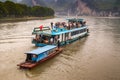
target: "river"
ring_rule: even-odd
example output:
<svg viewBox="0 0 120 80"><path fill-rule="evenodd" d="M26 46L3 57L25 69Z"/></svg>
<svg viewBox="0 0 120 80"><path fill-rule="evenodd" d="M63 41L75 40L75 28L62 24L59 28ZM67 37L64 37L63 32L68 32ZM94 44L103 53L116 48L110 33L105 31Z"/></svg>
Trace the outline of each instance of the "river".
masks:
<svg viewBox="0 0 120 80"><path fill-rule="evenodd" d="M58 17L58 18L49 19L45 20L33 20L20 22L6 23L1 23L0 26L0 80L120 80L120 18L105 18L93 17L83 17L87 22L88 26L90 30L90 35L64 47L64 51L62 53L51 59L30 70L20 70L17 66L17 65L25 60L25 55L24 53L34 49L37 48L32 44L31 43L32 37L33 37L31 33L34 27L37 27L41 25L50 25L50 22L67 21L63 18Z"/></svg>

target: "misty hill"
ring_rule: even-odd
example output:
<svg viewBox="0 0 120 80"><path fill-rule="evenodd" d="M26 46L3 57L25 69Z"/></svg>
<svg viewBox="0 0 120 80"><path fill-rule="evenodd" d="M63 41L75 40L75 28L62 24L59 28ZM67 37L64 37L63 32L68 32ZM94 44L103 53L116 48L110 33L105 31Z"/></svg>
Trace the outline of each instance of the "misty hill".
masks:
<svg viewBox="0 0 120 80"><path fill-rule="evenodd" d="M120 0L78 0L83 2L86 3L86 7L87 6L92 10L92 14L93 12L97 12L95 13L98 14L105 16L103 15L107 16L105 15L110 15L111 13L111 16L113 12L113 15L120 15Z"/></svg>
<svg viewBox="0 0 120 80"><path fill-rule="evenodd" d="M45 4L44 0L22 0L21 3L26 4L30 6L34 6L38 5L43 6L48 6L46 5Z"/></svg>
<svg viewBox="0 0 120 80"><path fill-rule="evenodd" d="M105 16L109 16L111 15L116 16L120 15L120 0L22 0L21 4L22 3L24 3L30 6L38 5L51 7L52 8L57 12L62 13L66 13L66 15L69 11L70 14L85 15L92 15Z"/></svg>
<svg viewBox="0 0 120 80"><path fill-rule="evenodd" d="M20 3L26 4L30 6L38 5L43 6L47 6L52 8L57 11L64 11L69 9L70 5L71 5L76 1L74 0L68 0L70 1L66 0L22 0L22 2Z"/></svg>
<svg viewBox="0 0 120 80"><path fill-rule="evenodd" d="M64 11L68 10L71 6L72 5L74 4L76 0L44 0L47 5L48 6L49 6L53 8L57 11Z"/></svg>

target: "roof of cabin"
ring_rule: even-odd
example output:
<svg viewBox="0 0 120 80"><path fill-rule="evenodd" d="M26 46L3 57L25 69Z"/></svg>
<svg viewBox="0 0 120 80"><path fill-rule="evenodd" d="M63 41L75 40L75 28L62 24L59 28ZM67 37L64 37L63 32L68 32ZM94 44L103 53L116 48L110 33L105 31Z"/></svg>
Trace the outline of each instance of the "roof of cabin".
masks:
<svg viewBox="0 0 120 80"><path fill-rule="evenodd" d="M65 28L57 28L56 30L48 31L44 31L40 32L42 31L36 32L35 33L35 34L39 34L50 35L48 36L53 35L59 35L65 33L76 31L82 29L86 28L86 26L78 28L76 28L69 30L63 29ZM62 29L62 31L60 30Z"/></svg>
<svg viewBox="0 0 120 80"><path fill-rule="evenodd" d="M73 22L79 21L83 21L85 19L79 19L73 18L71 19L66 19L69 21L75 21Z"/></svg>
<svg viewBox="0 0 120 80"><path fill-rule="evenodd" d="M75 28L70 30L66 30L57 32L52 32L51 35L59 35L65 33L71 32L79 30L86 28L87 27L81 27L79 28Z"/></svg>
<svg viewBox="0 0 120 80"><path fill-rule="evenodd" d="M49 45L39 48L36 49L26 53L24 54L36 54L37 55L47 51L52 49L57 47L53 45Z"/></svg>

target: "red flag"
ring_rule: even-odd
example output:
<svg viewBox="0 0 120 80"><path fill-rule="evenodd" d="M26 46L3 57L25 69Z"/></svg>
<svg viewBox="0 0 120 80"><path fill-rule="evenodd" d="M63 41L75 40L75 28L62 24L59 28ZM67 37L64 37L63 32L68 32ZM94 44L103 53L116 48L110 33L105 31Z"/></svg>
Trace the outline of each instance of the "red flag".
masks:
<svg viewBox="0 0 120 80"><path fill-rule="evenodd" d="M41 31L43 27L43 26L42 24L39 28L40 28Z"/></svg>

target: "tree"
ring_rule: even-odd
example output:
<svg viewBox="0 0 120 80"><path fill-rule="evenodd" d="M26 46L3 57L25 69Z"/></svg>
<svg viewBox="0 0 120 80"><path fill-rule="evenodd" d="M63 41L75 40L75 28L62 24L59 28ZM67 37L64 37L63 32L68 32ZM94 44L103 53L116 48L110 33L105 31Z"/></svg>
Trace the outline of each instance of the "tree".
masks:
<svg viewBox="0 0 120 80"><path fill-rule="evenodd" d="M0 2L0 17L17 17L32 16L40 17L45 16L53 16L54 15L54 11L50 8L39 6L35 6L31 7L23 4L14 3L10 1L5 1L7 2Z"/></svg>
<svg viewBox="0 0 120 80"><path fill-rule="evenodd" d="M8 13L7 9L5 8L2 2L0 2L0 17L6 17Z"/></svg>
<svg viewBox="0 0 120 80"><path fill-rule="evenodd" d="M15 3L14 3L10 1L6 1L4 4L4 5L8 12L8 16L15 16L16 14L16 7Z"/></svg>

